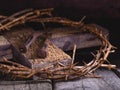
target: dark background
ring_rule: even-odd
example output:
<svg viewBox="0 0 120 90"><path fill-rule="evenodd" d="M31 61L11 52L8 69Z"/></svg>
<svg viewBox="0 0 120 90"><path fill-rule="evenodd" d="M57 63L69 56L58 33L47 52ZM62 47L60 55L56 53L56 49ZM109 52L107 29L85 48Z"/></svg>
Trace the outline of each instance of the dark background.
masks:
<svg viewBox="0 0 120 90"><path fill-rule="evenodd" d="M45 8L53 8L55 9L53 13L57 16L62 16L75 20L79 20L84 16L86 16L86 19L83 21L86 23L95 23L102 26L103 27L109 30L110 34L110 40L112 44L118 48L114 54L110 56L110 57L112 61L110 62L117 64L119 67L120 65L120 0L0 0L0 14L6 15L10 15L14 13L15 12L25 9L30 8L40 9Z"/></svg>

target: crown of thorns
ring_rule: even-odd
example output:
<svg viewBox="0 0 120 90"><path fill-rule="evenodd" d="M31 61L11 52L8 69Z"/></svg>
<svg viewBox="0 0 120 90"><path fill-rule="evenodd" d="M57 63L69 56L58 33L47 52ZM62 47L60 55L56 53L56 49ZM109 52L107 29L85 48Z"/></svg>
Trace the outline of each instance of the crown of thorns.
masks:
<svg viewBox="0 0 120 90"><path fill-rule="evenodd" d="M50 69L44 70L45 69L39 70L32 69L17 63L10 61L5 58L2 59L4 60L0 60L0 72L4 73L5 74L11 74L14 78L15 80L15 77L24 78L29 78L34 75L35 75L42 78L49 79L62 80L66 80L73 79L85 76L90 76L94 75L91 73L93 72L100 67L115 68L115 65L110 64L107 58L108 58L109 54L114 51L115 47L111 45L111 44L108 40L103 34L103 33L98 30L97 29L96 27L92 27L88 25L85 25L82 21L82 20L78 22L79 21L73 21L65 18L57 17L53 17L51 13L51 11L54 9L49 8L51 9L36 10L30 9L21 11L14 14L8 17L6 16L0 16L0 31L9 30L13 27L17 25L22 24L29 22L37 22L43 24L47 22L48 23L59 23L63 25L69 26L71 27L80 28L80 30L89 32L94 34L101 40L102 44L100 48L97 52L97 53L92 55L94 56L93 60L88 63L86 63L82 66L76 66L76 64L74 62L74 57L70 65L67 66L61 65L55 69L53 70L48 70ZM44 15L48 15L48 17L40 17ZM104 64L106 62L109 64ZM75 47L74 50L75 52Z"/></svg>

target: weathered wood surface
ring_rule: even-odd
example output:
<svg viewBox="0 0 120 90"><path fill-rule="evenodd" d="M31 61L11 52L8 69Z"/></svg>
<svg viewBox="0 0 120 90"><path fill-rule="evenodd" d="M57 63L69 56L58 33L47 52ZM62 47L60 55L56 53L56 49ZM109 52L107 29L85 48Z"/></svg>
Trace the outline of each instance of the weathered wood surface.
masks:
<svg viewBox="0 0 120 90"><path fill-rule="evenodd" d="M0 81L0 90L53 90L51 89L58 90L120 90L120 79L115 73L110 70L109 70L102 69L98 70L94 73L100 76L102 77L100 78L86 78L70 81L62 82L64 81L60 82L55 82L53 83L49 80L41 80L35 81L37 80L29 81Z"/></svg>
<svg viewBox="0 0 120 90"><path fill-rule="evenodd" d="M55 30L54 28L52 31L51 31L52 30L50 30L53 34L51 40L55 45L65 51L72 50L73 50L73 45L76 44L77 48L78 49L83 48L87 48L101 45L101 41L94 35L90 33L85 33L81 32L81 31L80 29L72 28L59 28ZM100 30L107 38L109 35L108 29L107 31L106 29L101 27L101 26L95 24L91 24L91 26L93 26L97 28L99 32ZM54 33L53 31L57 31L55 32Z"/></svg>
<svg viewBox="0 0 120 90"><path fill-rule="evenodd" d="M113 72L108 70L98 70L96 73L101 76L103 77L101 78L86 78L73 81L63 82L56 82L54 85L54 90L120 90L120 78L116 76L117 75Z"/></svg>
<svg viewBox="0 0 120 90"><path fill-rule="evenodd" d="M103 69L96 71L97 74L103 77L101 79L109 85L109 87L110 87L114 90L120 90L120 79L115 73L110 70L106 70Z"/></svg>
<svg viewBox="0 0 120 90"><path fill-rule="evenodd" d="M52 90L52 85L50 80L40 80L36 81L0 81L0 90Z"/></svg>

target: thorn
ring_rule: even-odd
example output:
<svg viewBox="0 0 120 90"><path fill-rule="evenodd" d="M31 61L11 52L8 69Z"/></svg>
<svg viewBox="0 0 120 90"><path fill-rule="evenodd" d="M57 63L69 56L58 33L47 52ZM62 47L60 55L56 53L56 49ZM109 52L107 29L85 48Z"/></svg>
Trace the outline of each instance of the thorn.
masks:
<svg viewBox="0 0 120 90"><path fill-rule="evenodd" d="M3 57L4 62L5 61L8 61L6 57Z"/></svg>
<svg viewBox="0 0 120 90"><path fill-rule="evenodd" d="M92 51L91 54L95 57L96 56Z"/></svg>
<svg viewBox="0 0 120 90"><path fill-rule="evenodd" d="M74 46L72 58L72 63L71 64L75 63L74 62L76 51L76 44L74 44Z"/></svg>
<svg viewBox="0 0 120 90"><path fill-rule="evenodd" d="M57 62L60 66L65 67L65 65L58 61Z"/></svg>
<svg viewBox="0 0 120 90"><path fill-rule="evenodd" d="M68 80L68 75L65 75L65 80Z"/></svg>
<svg viewBox="0 0 120 90"><path fill-rule="evenodd" d="M41 23L43 27L45 31L46 29L46 27L44 23L42 21Z"/></svg>
<svg viewBox="0 0 120 90"><path fill-rule="evenodd" d="M81 20L78 22L83 22L83 21L86 17L87 16L83 16Z"/></svg>
<svg viewBox="0 0 120 90"><path fill-rule="evenodd" d="M84 61L82 61L85 66L87 66L87 63Z"/></svg>
<svg viewBox="0 0 120 90"><path fill-rule="evenodd" d="M114 50L109 51L112 53L113 53L116 51Z"/></svg>
<svg viewBox="0 0 120 90"><path fill-rule="evenodd" d="M109 60L106 59L106 62L110 64Z"/></svg>

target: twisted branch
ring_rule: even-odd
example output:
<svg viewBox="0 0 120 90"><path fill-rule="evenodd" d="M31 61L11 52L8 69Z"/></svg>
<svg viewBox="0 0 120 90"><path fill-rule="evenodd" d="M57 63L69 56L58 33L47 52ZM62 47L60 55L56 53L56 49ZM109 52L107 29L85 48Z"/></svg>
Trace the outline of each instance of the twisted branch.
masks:
<svg viewBox="0 0 120 90"><path fill-rule="evenodd" d="M92 61L88 63L83 66L75 66L77 65L72 62L70 65L67 66L63 65L58 61L56 61L58 66L58 67L49 68L43 67L43 68L38 70L34 69L31 69L24 66L11 61L6 60L4 61L0 61L0 71L5 73L7 74L12 73L15 77L24 78L29 78L34 75L38 76L38 77L47 79L64 80L73 79L88 75L95 71L97 69L102 66L110 68L115 68L115 65L105 65L104 62L108 62L108 59L107 59L110 53L112 53L115 48L115 47L111 45L111 44L103 34L101 31L100 31L95 27L91 25L86 25L81 22L74 21L67 19L59 17L51 17L41 18L40 16L47 14L47 15L51 16L51 13L52 9L36 10L28 9L30 10L25 10L14 14L11 16L6 18L1 21L0 22L0 31L3 30L9 30L11 27L28 22L49 23L59 23L63 25L66 25L72 27L78 28L84 32L89 31L89 32L94 34L101 40L102 44L100 48L100 50L98 50L96 55L94 55L94 57Z"/></svg>

